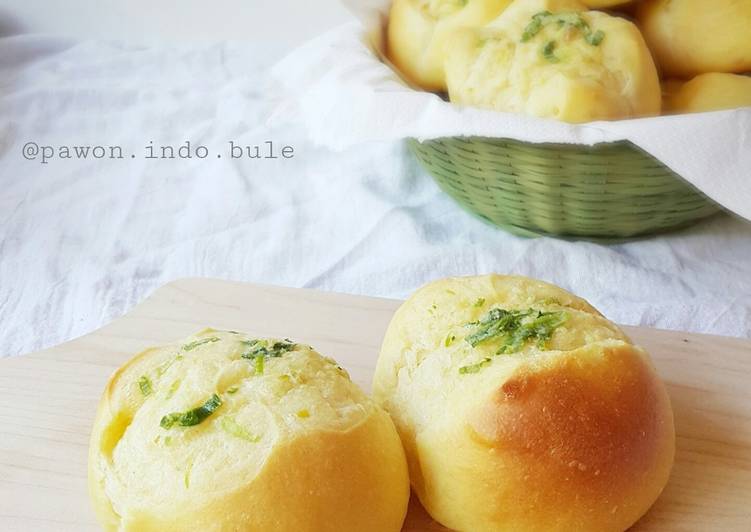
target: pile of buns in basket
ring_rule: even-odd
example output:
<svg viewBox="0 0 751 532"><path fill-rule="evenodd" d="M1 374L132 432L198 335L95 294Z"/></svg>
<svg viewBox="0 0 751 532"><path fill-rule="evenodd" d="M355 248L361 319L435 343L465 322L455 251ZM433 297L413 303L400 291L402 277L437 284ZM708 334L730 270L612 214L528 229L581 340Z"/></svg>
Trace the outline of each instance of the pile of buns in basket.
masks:
<svg viewBox="0 0 751 532"><path fill-rule="evenodd" d="M397 532L405 525L411 487L431 517L448 528L463 531L624 531L651 507L668 482L675 454L675 433L670 399L647 354L587 302L558 287L524 277L489 275L437 280L418 290L396 312L385 334L372 382L372 398L351 381L347 371L309 346L287 339L254 337L240 332L206 329L182 341L148 349L125 364L110 379L100 403L89 445L89 491L98 519L106 531L178 531ZM414 530L438 529L425 521Z"/></svg>
<svg viewBox="0 0 751 532"><path fill-rule="evenodd" d="M387 55L406 80L418 88L447 94L451 102L575 123L717 110L751 106L751 78L744 74L751 72L751 0L394 0L387 29Z"/></svg>

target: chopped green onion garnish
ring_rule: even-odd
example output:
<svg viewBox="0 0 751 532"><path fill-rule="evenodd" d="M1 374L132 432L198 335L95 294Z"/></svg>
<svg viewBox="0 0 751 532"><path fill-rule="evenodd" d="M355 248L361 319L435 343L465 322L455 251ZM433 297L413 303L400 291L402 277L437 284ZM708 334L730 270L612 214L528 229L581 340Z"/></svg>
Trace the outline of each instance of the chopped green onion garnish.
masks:
<svg viewBox="0 0 751 532"><path fill-rule="evenodd" d="M556 63L560 61L558 57L556 57L554 53L556 46L556 42L551 40L544 46L542 52L545 59L552 63Z"/></svg>
<svg viewBox="0 0 751 532"><path fill-rule="evenodd" d="M255 375L260 375L264 373L265 359L270 358L277 358L290 351L292 351L298 347L298 345L288 340L278 341L272 343L268 340L259 340L243 341L249 348L246 352L242 354L242 358L248 359L254 362Z"/></svg>
<svg viewBox="0 0 751 532"><path fill-rule="evenodd" d="M531 22L526 27L522 35L521 41L526 42L530 40L539 33L552 15L551 11L544 11L533 15Z"/></svg>
<svg viewBox="0 0 751 532"><path fill-rule="evenodd" d="M280 357L284 354L295 349L298 345L288 340L280 341L271 343L267 340L253 340L251 341L244 341L243 343L249 346L249 350L242 354L242 358L253 359L259 356L261 356L268 358L276 358Z"/></svg>
<svg viewBox="0 0 751 532"><path fill-rule="evenodd" d="M138 382L139 387L142 394L145 397L150 396L153 391L152 383L148 377L145 375L141 376Z"/></svg>
<svg viewBox="0 0 751 532"><path fill-rule="evenodd" d="M188 427L200 424L222 405L222 400L217 394L213 394L203 405L185 412L177 412L166 415L161 419L160 424L161 428L170 429L176 424L183 427Z"/></svg>
<svg viewBox="0 0 751 532"><path fill-rule="evenodd" d="M184 485L186 489L188 489L190 484L190 476L193 465L193 461L189 462L184 473Z"/></svg>
<svg viewBox="0 0 751 532"><path fill-rule="evenodd" d="M182 382L178 379L171 384L169 389L168 390L166 398L168 399L171 398L179 387L181 383Z"/></svg>
<svg viewBox="0 0 751 532"><path fill-rule="evenodd" d="M585 39L590 45L597 46L602 42L605 36L604 32L602 30L598 30L593 33L585 33Z"/></svg>
<svg viewBox="0 0 751 532"><path fill-rule="evenodd" d="M221 340L217 337L209 337L203 339L192 342L188 344L184 345L182 349L185 351L191 351L198 347L206 344L216 342Z"/></svg>
<svg viewBox="0 0 751 532"><path fill-rule="evenodd" d="M459 369L459 374L465 374L478 373L481 369L490 364L492 361L491 357L487 357L475 364L467 366L464 366Z"/></svg>
<svg viewBox="0 0 751 532"><path fill-rule="evenodd" d="M220 420L220 426L224 431L233 436L256 444L261 439L260 436L254 435L244 427L236 422L234 418L225 415Z"/></svg>
<svg viewBox="0 0 751 532"><path fill-rule="evenodd" d="M501 341L500 345L495 355L515 353L521 350L525 344L531 341L536 341L538 346L543 349L555 330L567 320L568 314L564 312L544 312L532 309L524 310L509 310L494 308L485 316L477 322L471 322L468 326L477 328L474 332L466 337L465 341L473 347L489 341ZM474 373L489 363L491 359L487 358L478 364L460 368L460 374Z"/></svg>
<svg viewBox="0 0 751 532"><path fill-rule="evenodd" d="M263 356L259 356L255 358L254 363L254 370L256 375L262 375L264 372L264 358Z"/></svg>
<svg viewBox="0 0 751 532"><path fill-rule="evenodd" d="M160 377L173 365L176 360L177 359L173 359L165 362L159 366L157 367L156 372L158 377Z"/></svg>
<svg viewBox="0 0 751 532"><path fill-rule="evenodd" d="M601 30L593 31L588 22L584 19L580 13L574 12L563 12L554 14L549 11L543 11L534 15L524 30L521 37L521 42L528 42L538 34L546 26L552 23L556 24L558 28L568 31L575 29L579 30L585 41L592 46L599 46L605 37L605 33ZM553 54L557 45L555 41L549 40L544 46L542 50L543 55L549 62L556 63L561 60Z"/></svg>

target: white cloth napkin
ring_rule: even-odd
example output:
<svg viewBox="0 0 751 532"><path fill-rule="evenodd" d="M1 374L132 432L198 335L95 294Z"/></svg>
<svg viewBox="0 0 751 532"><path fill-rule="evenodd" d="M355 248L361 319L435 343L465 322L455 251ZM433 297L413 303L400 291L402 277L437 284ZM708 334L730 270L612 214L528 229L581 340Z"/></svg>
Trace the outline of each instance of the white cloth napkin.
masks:
<svg viewBox="0 0 751 532"><path fill-rule="evenodd" d="M751 337L751 225L723 214L677 233L612 246L547 239L524 239L505 233L465 213L422 171L401 142L371 143L336 153L311 146L296 125L272 130L262 126L273 103L263 87L267 72L265 47L220 43L178 48L129 46L100 42L78 42L31 35L0 39L0 273L0 356L20 354L60 343L96 329L123 314L163 284L181 277L205 276L389 297L405 297L420 285L438 277L496 271L528 275L556 283L586 298L619 323ZM295 146L295 159L259 161L218 159L208 160L53 160L47 164L24 159L20 150L29 140L48 145L119 144L140 154L147 142L180 144L187 139L223 150L230 139L249 144L272 140Z"/></svg>
<svg viewBox="0 0 751 532"><path fill-rule="evenodd" d="M510 138L536 143L549 142L593 145L599 143L629 140L658 159L721 205L751 221L751 108L705 113L573 125L552 120L454 105L434 94L410 88L383 59L382 35L390 0L346 0L346 4L359 19L329 32L294 51L274 67L273 74L287 92L286 100L272 117L273 122L292 120L303 122L313 141L333 149L341 149L367 141L401 139L411 137L423 140L451 136L476 136Z"/></svg>

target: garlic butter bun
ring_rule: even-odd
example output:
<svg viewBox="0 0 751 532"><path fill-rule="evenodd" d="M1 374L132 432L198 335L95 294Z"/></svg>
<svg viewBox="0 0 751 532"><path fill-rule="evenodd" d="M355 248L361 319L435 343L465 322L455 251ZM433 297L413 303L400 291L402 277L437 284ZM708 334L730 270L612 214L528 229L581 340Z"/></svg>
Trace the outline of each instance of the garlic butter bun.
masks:
<svg viewBox="0 0 751 532"><path fill-rule="evenodd" d="M307 346L283 340L258 340L242 334L207 329L182 342L149 349L132 359L112 376L101 400L91 438L89 457L89 490L98 519L107 531L322 531L363 530L376 532L401 530L410 494L404 451L390 417L353 384L345 371Z"/></svg>
<svg viewBox="0 0 751 532"><path fill-rule="evenodd" d="M389 58L409 81L427 90L442 91L446 89L443 65L444 59L444 48L447 37L457 28L481 26L498 16L512 0L394 0L391 9L387 34L387 50Z"/></svg>
<svg viewBox="0 0 751 532"><path fill-rule="evenodd" d="M594 11L584 11L586 6L575 0L516 0L495 20L483 28L455 32L447 49L445 68L449 97L452 102L578 123L599 120L610 120L659 114L661 105L659 78L649 51L637 27L625 19Z"/></svg>
<svg viewBox="0 0 751 532"><path fill-rule="evenodd" d="M731 109L751 106L751 77L741 75L722 73L710 73L700 75L685 83L675 82L669 82L664 85L663 91L665 95L664 100L665 111L669 113L689 113Z"/></svg>
<svg viewBox="0 0 751 532"><path fill-rule="evenodd" d="M637 17L645 38L665 76L688 78L698 74L712 72L739 72L751 71L751 0L644 0L638 4Z"/></svg>
<svg viewBox="0 0 751 532"><path fill-rule="evenodd" d="M646 512L666 485L674 458L674 430L671 406L665 389L647 355L585 301L553 285L521 277L490 275L439 280L418 290L396 313L386 333L374 380L374 398L392 415L406 450L413 488L430 515L445 526L462 531L624 531Z"/></svg>

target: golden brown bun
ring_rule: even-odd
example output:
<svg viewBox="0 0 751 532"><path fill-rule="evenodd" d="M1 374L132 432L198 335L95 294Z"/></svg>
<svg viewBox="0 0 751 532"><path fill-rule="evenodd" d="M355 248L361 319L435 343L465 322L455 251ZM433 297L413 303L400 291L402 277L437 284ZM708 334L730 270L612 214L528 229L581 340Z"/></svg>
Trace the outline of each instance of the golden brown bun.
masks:
<svg viewBox="0 0 751 532"><path fill-rule="evenodd" d="M751 70L751 0L646 0L638 4L637 16L646 40L665 76L688 78L698 74L712 72L742 72Z"/></svg>
<svg viewBox="0 0 751 532"><path fill-rule="evenodd" d="M661 105L659 78L650 53L637 27L626 19L595 11L585 11L585 6L576 0L516 0L495 20L483 28L454 32L447 48L445 68L449 97L455 103L555 119L575 123L655 115L659 114ZM546 24L529 38L525 37L534 17L548 11L556 17L579 17L589 28L590 36L600 31L601 41L588 41L586 32L571 25L560 25L554 20ZM546 53L547 46L554 47Z"/></svg>
<svg viewBox="0 0 751 532"><path fill-rule="evenodd" d="M89 457L89 490L98 519L105 529L136 532L203 531L400 531L410 495L405 455L391 419L352 383L345 371L307 346L299 345L277 357L264 358L262 366L240 356L250 349L245 335L208 329L183 342L146 350L119 369L108 383L101 401L91 437ZM164 415L201 406L213 393L221 398L222 404L200 423L192 426L160 427Z"/></svg>
<svg viewBox="0 0 751 532"><path fill-rule="evenodd" d="M494 19L512 0L394 0L391 9L387 34L388 57L409 81L427 90L442 91L446 89L444 69L443 65L445 52L444 48L447 37L457 28L481 26Z"/></svg>
<svg viewBox="0 0 751 532"><path fill-rule="evenodd" d="M674 456L674 430L672 412L667 394L647 355L585 301L553 285L521 277L490 275L439 280L417 291L397 312L387 330L374 379L374 397L393 417L406 451L413 488L428 512L443 525L456 530L487 531L623 531L646 513L667 483ZM472 346L465 340L474 329L472 324L499 308L522 311L527 309L569 316L542 347L532 340L515 353L496 355L500 343L493 341ZM487 357L492 361L473 373L460 371Z"/></svg>
<svg viewBox="0 0 751 532"><path fill-rule="evenodd" d="M669 81L663 83L664 104L665 112L670 113L689 113L731 109L751 106L751 77L741 75L722 73L709 73L700 75L687 82Z"/></svg>

